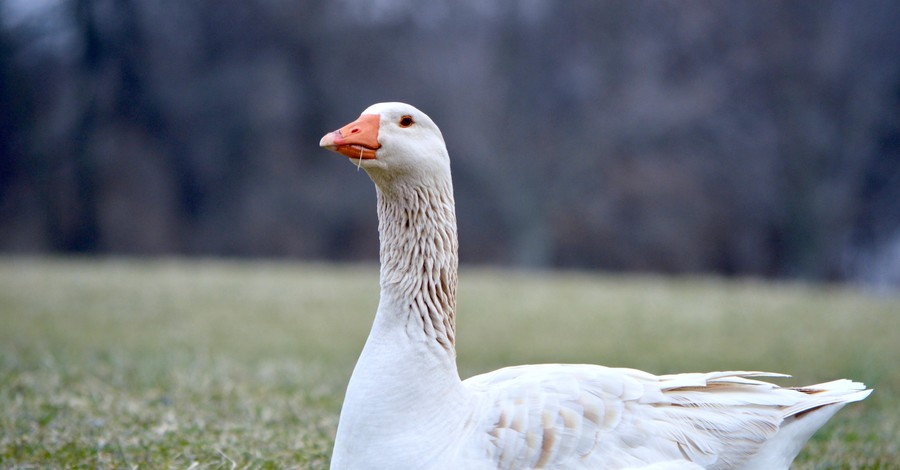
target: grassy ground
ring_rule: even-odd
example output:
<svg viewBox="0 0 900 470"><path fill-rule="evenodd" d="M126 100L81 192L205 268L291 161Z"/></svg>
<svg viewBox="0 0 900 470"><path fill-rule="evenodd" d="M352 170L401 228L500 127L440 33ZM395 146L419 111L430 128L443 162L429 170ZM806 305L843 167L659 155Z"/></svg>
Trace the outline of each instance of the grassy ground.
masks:
<svg viewBox="0 0 900 470"><path fill-rule="evenodd" d="M0 259L0 467L83 468L326 468L344 387L367 333L377 300L377 273L374 267L178 261L121 261ZM900 373L900 297L878 297L843 288L707 279L632 278L573 274L522 273L466 269L461 274L458 325L460 371L464 377L506 365L533 362L590 362L641 368L656 373L720 369L759 369L794 373L793 385L847 377L864 381L877 390L867 401L849 406L816 435L794 468L900 468Z"/></svg>

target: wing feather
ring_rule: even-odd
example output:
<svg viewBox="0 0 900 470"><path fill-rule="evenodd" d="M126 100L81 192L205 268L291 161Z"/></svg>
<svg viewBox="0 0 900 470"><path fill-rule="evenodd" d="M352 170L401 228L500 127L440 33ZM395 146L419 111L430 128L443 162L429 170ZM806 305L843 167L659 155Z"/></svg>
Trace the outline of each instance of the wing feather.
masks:
<svg viewBox="0 0 900 470"><path fill-rule="evenodd" d="M602 456L604 465L623 468L645 466L661 462L690 462L708 469L738 465L756 452L764 442L778 431L779 425L809 392L783 388L757 379L761 377L786 377L781 374L746 371L720 372L655 376L638 370L586 365L548 365L510 367L468 379L463 383L481 397L483 414L476 418L474 437L482 455L497 462L499 468L569 468L593 463ZM829 402L825 395L821 403Z"/></svg>

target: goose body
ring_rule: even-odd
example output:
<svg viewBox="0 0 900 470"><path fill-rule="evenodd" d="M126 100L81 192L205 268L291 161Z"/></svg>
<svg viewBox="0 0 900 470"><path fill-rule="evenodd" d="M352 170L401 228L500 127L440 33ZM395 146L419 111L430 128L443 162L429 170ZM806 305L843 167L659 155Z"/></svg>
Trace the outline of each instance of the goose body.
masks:
<svg viewBox="0 0 900 470"><path fill-rule="evenodd" d="M332 469L766 469L787 469L808 438L846 403L864 399L871 392L861 383L843 380L796 388L783 388L759 379L784 375L741 371L679 374L658 376L637 370L578 364L552 364L509 367L461 381L456 367L455 326L458 257L455 212L449 158L440 130L426 114L404 103L379 103L366 109L359 119L323 137L319 145L342 154L368 173L377 188L380 245L380 298L372 328L347 387L332 456Z"/></svg>

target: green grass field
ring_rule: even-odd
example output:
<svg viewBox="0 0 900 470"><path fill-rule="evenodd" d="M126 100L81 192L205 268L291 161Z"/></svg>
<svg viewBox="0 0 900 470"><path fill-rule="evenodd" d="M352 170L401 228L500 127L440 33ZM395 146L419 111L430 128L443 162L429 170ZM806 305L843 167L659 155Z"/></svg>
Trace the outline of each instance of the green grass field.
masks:
<svg viewBox="0 0 900 470"><path fill-rule="evenodd" d="M208 261L50 260L9 258L0 260L0 468L326 468L344 388L369 329L378 296L376 267ZM656 373L735 369L780 371L796 376L782 383L799 385L845 377L863 381L877 390L868 400L847 407L813 438L794 468L900 468L900 296L876 296L847 288L696 278L627 277L574 273L528 273L468 268L461 271L458 323L459 363L463 377L507 365L541 362L583 362L640 368Z"/></svg>

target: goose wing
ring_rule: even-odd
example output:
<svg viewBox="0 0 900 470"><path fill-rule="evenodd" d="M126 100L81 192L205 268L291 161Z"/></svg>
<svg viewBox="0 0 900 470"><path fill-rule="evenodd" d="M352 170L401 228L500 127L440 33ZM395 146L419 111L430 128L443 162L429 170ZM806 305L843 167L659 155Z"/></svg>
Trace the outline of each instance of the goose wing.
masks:
<svg viewBox="0 0 900 470"><path fill-rule="evenodd" d="M637 370L587 365L550 365L511 367L470 378L462 383L480 396L480 408L476 414L470 457L497 462L497 468L576 468L601 464L610 468L639 468L661 464L671 468L699 468L734 467L754 455L767 440L777 432L781 423L808 395L802 391L783 388L755 379L762 376L785 377L779 374L755 372L719 372L657 376Z"/></svg>

